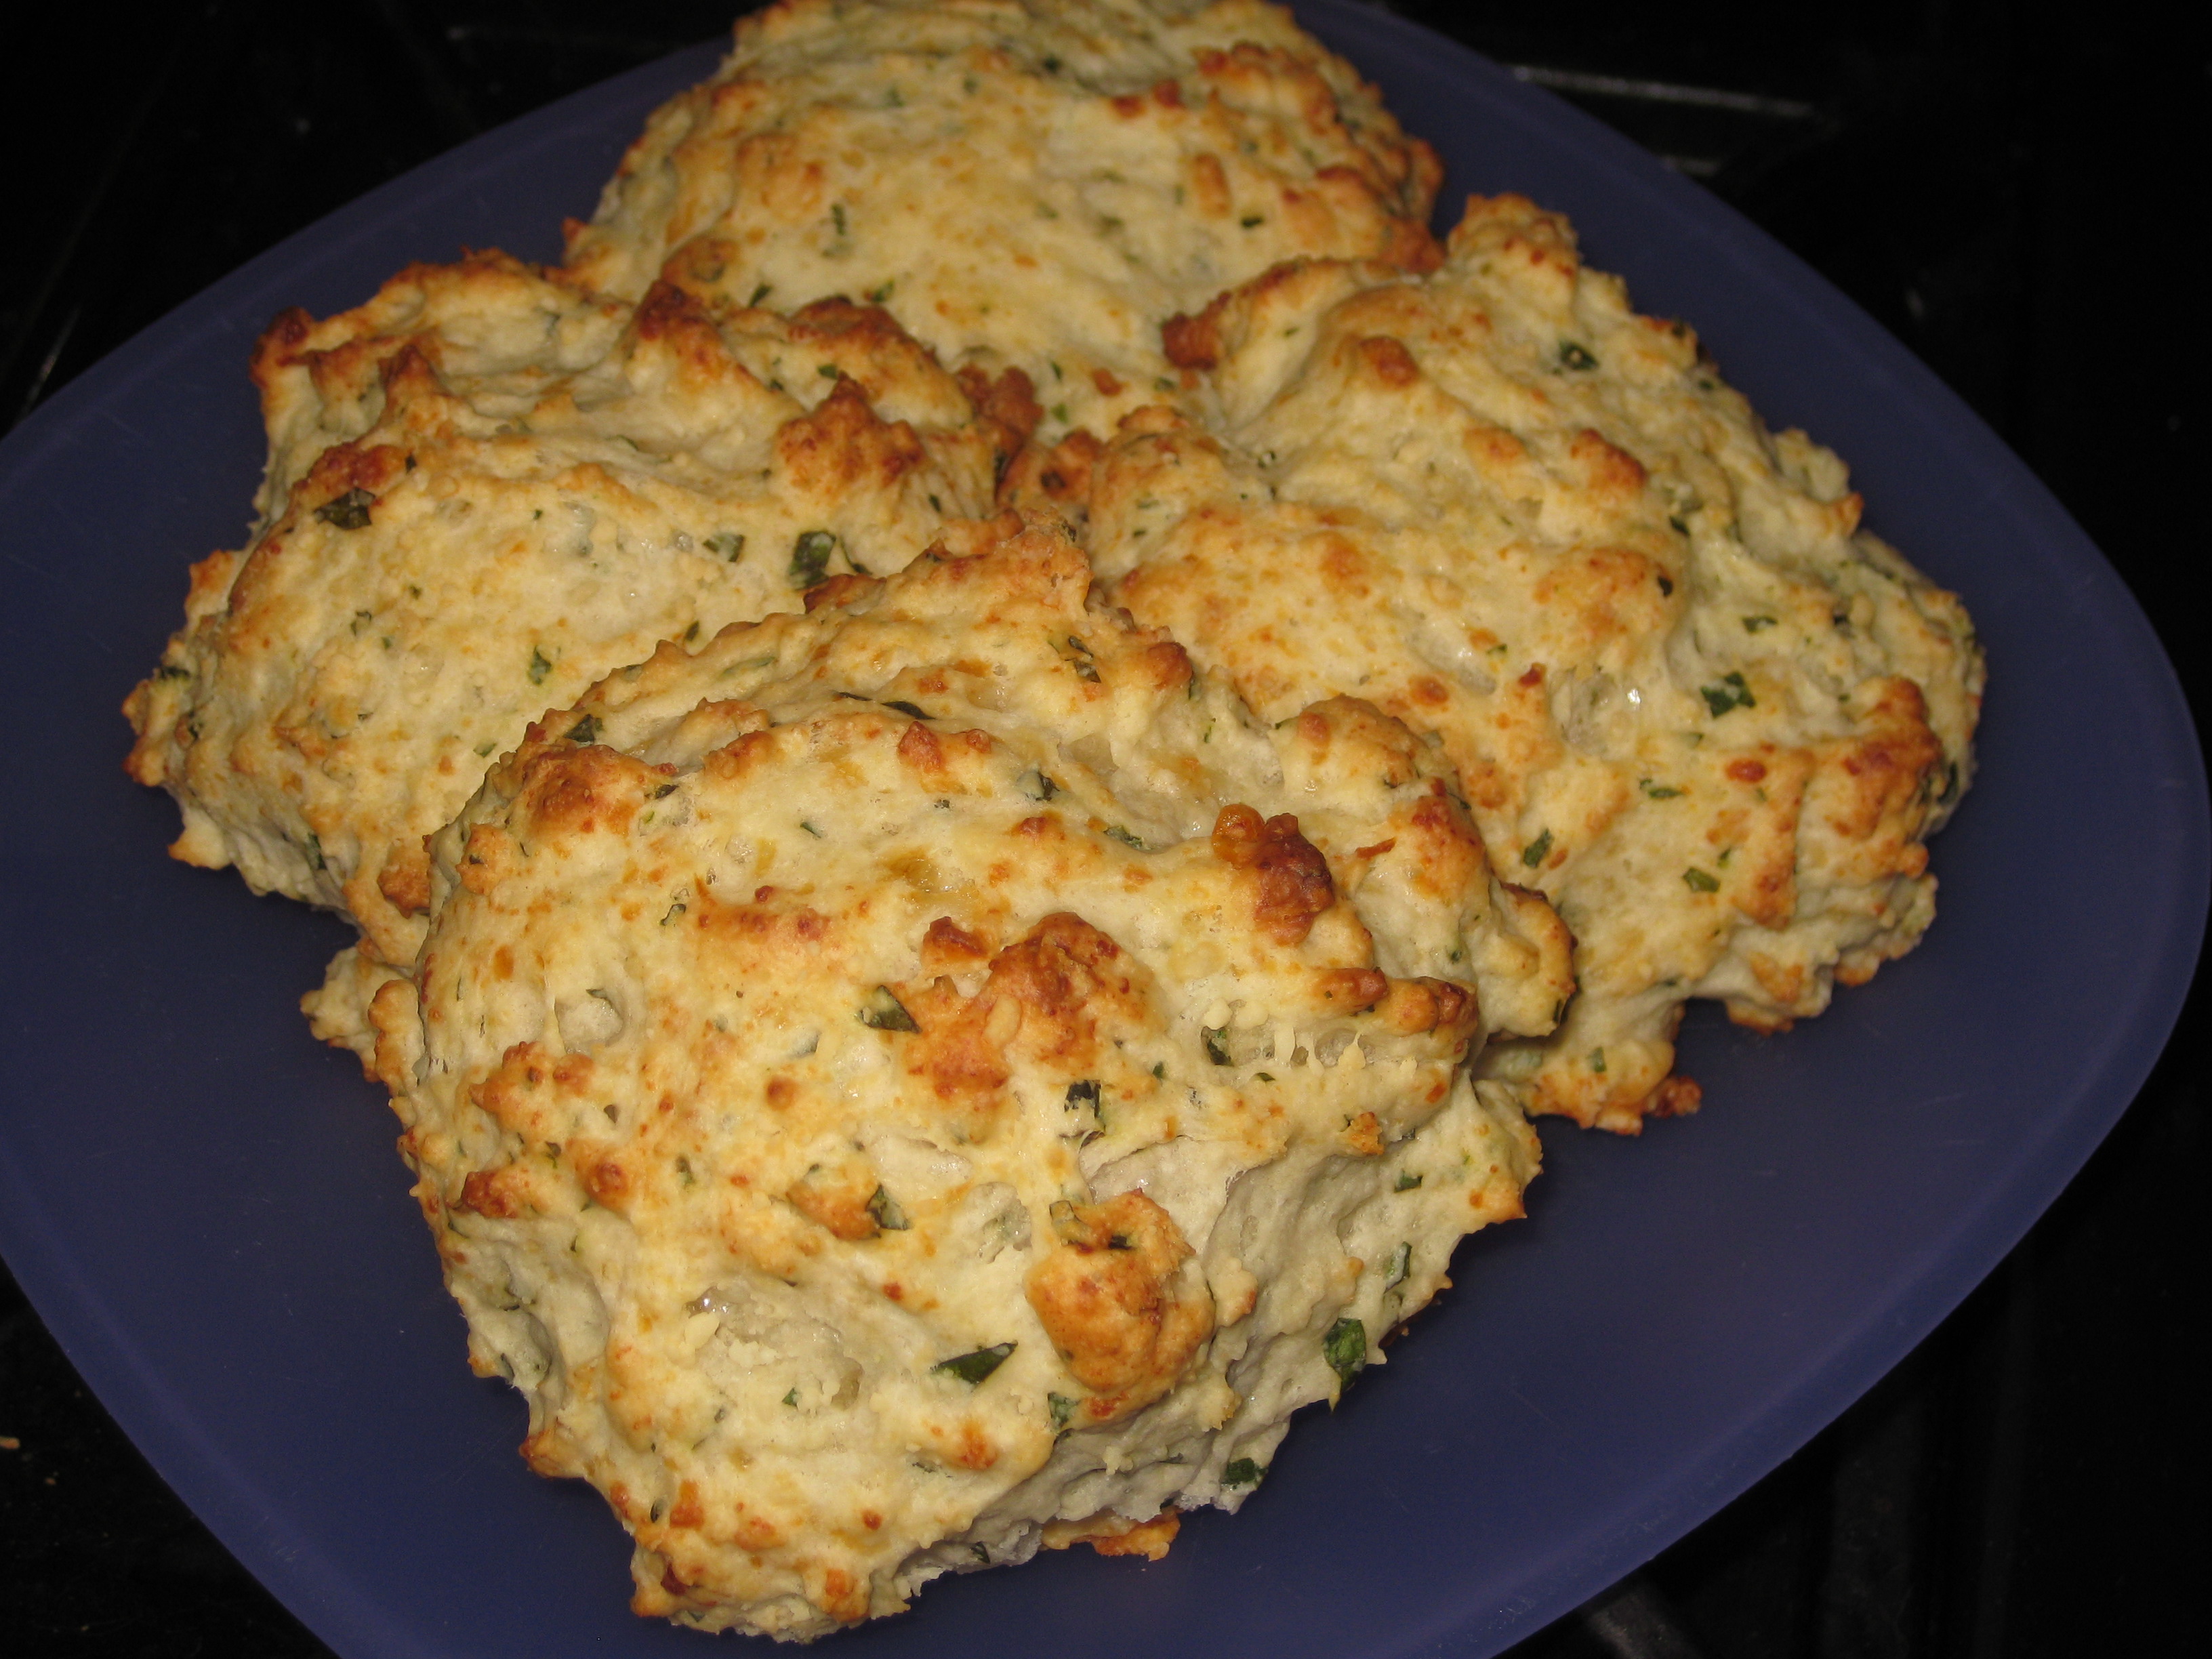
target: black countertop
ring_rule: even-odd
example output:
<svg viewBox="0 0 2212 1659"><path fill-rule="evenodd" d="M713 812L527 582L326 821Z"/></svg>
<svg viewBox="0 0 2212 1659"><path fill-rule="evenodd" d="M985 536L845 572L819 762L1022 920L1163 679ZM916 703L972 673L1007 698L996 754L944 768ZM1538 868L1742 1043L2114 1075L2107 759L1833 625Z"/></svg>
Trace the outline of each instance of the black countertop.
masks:
<svg viewBox="0 0 2212 1659"><path fill-rule="evenodd" d="M2075 9L1990 0L1893 0L1809 17L1773 5L1583 3L1571 13L1393 4L1570 97L1697 177L1808 260L1930 364L2050 485L2138 593L2182 672L2202 727L2212 708L2197 577L2211 554L2203 262L2177 252L2203 214L2212 56L2139 3ZM1702 1654L1717 1659L2136 1654L2178 1650L2203 1626L2189 1584L2207 1556L2207 1402L2187 1334L2206 1324L2196 1279L2206 1214L2206 996L2201 977L2179 1032L2134 1107L2067 1193L1979 1291L1870 1394L1789 1462L1610 1595L1515 1649L1518 1659ZM16 161L0 282L0 429L145 325L267 246L395 173L547 100L726 28L723 5L531 0L393 0L310 10L258 0L205 0L131 23L100 7L47 9L35 52L18 36L0 62L0 109ZM315 1656L326 1651L182 1508L85 1389L11 1281L0 1275L0 1648L21 1655ZM2055 879L2125 881L2125 849L2098 848Z"/></svg>

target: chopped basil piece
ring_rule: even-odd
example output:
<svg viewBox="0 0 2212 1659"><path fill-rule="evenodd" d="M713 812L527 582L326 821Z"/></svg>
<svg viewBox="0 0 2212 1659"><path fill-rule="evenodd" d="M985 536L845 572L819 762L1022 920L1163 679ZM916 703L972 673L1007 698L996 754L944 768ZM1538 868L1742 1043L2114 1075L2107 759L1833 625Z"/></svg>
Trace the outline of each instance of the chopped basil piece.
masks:
<svg viewBox="0 0 2212 1659"><path fill-rule="evenodd" d="M1066 637L1066 644L1076 655L1066 659L1080 678L1090 683L1098 683L1100 678L1094 663L1091 648L1081 638L1071 635Z"/></svg>
<svg viewBox="0 0 2212 1659"><path fill-rule="evenodd" d="M924 720L931 718L925 710L911 702L901 700L890 700L884 706L917 720Z"/></svg>
<svg viewBox="0 0 2212 1659"><path fill-rule="evenodd" d="M1765 615L1748 615L1741 617L1741 623L1747 632L1754 634L1776 624L1776 617Z"/></svg>
<svg viewBox="0 0 2212 1659"><path fill-rule="evenodd" d="M553 665L544 655L541 649L533 647L528 668L528 676L533 684L542 684Z"/></svg>
<svg viewBox="0 0 2212 1659"><path fill-rule="evenodd" d="M1688 532L1686 523L1679 516L1670 514L1668 520L1670 526L1678 533L1686 535Z"/></svg>
<svg viewBox="0 0 2212 1659"><path fill-rule="evenodd" d="M946 1373L972 1386L979 1385L999 1368L1015 1349L1016 1342L1008 1341L970 1352L939 1363L931 1368L933 1372Z"/></svg>
<svg viewBox="0 0 2212 1659"><path fill-rule="evenodd" d="M866 296L871 303L880 306L889 299L895 287L895 281L887 281L878 287L866 292Z"/></svg>
<svg viewBox="0 0 2212 1659"><path fill-rule="evenodd" d="M823 831L810 821L801 820L799 826L805 832L817 839L824 838Z"/></svg>
<svg viewBox="0 0 2212 1659"><path fill-rule="evenodd" d="M1695 891L1709 894L1718 892L1720 884L1717 878L1700 868L1691 866L1685 870L1683 878L1686 885Z"/></svg>
<svg viewBox="0 0 2212 1659"><path fill-rule="evenodd" d="M1072 423L1068 405L1064 402L1054 404L1049 411L1055 421L1064 425Z"/></svg>
<svg viewBox="0 0 2212 1659"><path fill-rule="evenodd" d="M1086 1106L1096 1110L1100 1104L1101 1091L1099 1081L1093 1079L1081 1079L1070 1084L1066 1092L1064 1103L1068 1109L1079 1109Z"/></svg>
<svg viewBox="0 0 2212 1659"><path fill-rule="evenodd" d="M308 862L312 869L318 872L323 872L327 866L318 833L311 831L307 836L305 850Z"/></svg>
<svg viewBox="0 0 2212 1659"><path fill-rule="evenodd" d="M1074 1399L1055 1393L1048 1393L1048 1404L1053 1426L1056 1431L1065 1429L1072 1419L1078 1403Z"/></svg>
<svg viewBox="0 0 2212 1659"><path fill-rule="evenodd" d="M1421 1175L1401 1170L1394 1184L1393 1192L1401 1192L1418 1188L1422 1186L1425 1177Z"/></svg>
<svg viewBox="0 0 2212 1659"><path fill-rule="evenodd" d="M155 678L165 680L191 678L191 671L184 666L164 662L156 671Z"/></svg>
<svg viewBox="0 0 2212 1659"><path fill-rule="evenodd" d="M369 527L371 521L370 509L376 498L365 489L356 487L316 508L313 516L340 530L355 531Z"/></svg>
<svg viewBox="0 0 2212 1659"><path fill-rule="evenodd" d="M1342 1316L1331 1326L1322 1339L1323 1355L1332 1370L1336 1372L1343 1384L1349 1385L1364 1369L1367 1362L1367 1339L1363 1322L1356 1318Z"/></svg>
<svg viewBox="0 0 2212 1659"><path fill-rule="evenodd" d="M1560 363L1566 368L1577 371L1589 371L1597 368L1598 361L1589 351L1577 343L1562 340L1558 349Z"/></svg>
<svg viewBox="0 0 2212 1659"><path fill-rule="evenodd" d="M1534 868L1541 865L1551 849L1553 842L1552 834L1547 828L1522 850L1521 859L1524 866Z"/></svg>
<svg viewBox="0 0 2212 1659"><path fill-rule="evenodd" d="M1229 1066L1231 1060L1225 1041L1225 1028L1203 1028L1201 1033L1204 1048L1210 1061L1216 1066Z"/></svg>
<svg viewBox="0 0 2212 1659"><path fill-rule="evenodd" d="M1384 1290L1393 1289L1405 1282L1410 1274L1411 1242L1405 1242L1401 1243L1391 1257L1387 1272Z"/></svg>
<svg viewBox="0 0 2212 1659"><path fill-rule="evenodd" d="M1719 683L1701 687L1700 693L1712 716L1718 717L1737 708L1755 707L1755 700L1741 672L1732 671L1722 678Z"/></svg>
<svg viewBox="0 0 2212 1659"><path fill-rule="evenodd" d="M753 290L747 301L748 307L757 307L771 290L773 284L763 281Z"/></svg>
<svg viewBox="0 0 2212 1659"><path fill-rule="evenodd" d="M1020 775L1015 781L1016 787L1028 798L1039 802L1048 801L1058 793L1058 787L1049 776L1038 769L1032 768Z"/></svg>
<svg viewBox="0 0 2212 1659"><path fill-rule="evenodd" d="M739 532L723 532L707 538L704 545L709 550L720 555L731 562L737 562L744 550L746 537Z"/></svg>
<svg viewBox="0 0 2212 1659"><path fill-rule="evenodd" d="M1266 1466L1261 1466L1249 1457L1235 1459L1225 1466L1221 1475L1221 1485L1225 1488L1249 1486L1257 1487L1267 1473Z"/></svg>
<svg viewBox="0 0 2212 1659"><path fill-rule="evenodd" d="M872 1194L865 1207L870 1216L883 1231L908 1231L910 1224L902 1209L880 1184Z"/></svg>
<svg viewBox="0 0 2212 1659"><path fill-rule="evenodd" d="M566 739L580 746L596 744L601 730L601 723L596 715L586 714L578 720L566 733Z"/></svg>
<svg viewBox="0 0 2212 1659"><path fill-rule="evenodd" d="M796 1408L799 1402L799 1390L795 1385L782 1398L782 1402L785 1406Z"/></svg>
<svg viewBox="0 0 2212 1659"><path fill-rule="evenodd" d="M1591 1050L1586 1058L1589 1068L1592 1073L1602 1075L1607 1071L1604 1050L1601 1047Z"/></svg>
<svg viewBox="0 0 2212 1659"><path fill-rule="evenodd" d="M820 582L826 573L830 559L838 545L836 535L825 530L811 530L800 533L796 538L788 569L788 580L793 586L799 588L810 587Z"/></svg>
<svg viewBox="0 0 2212 1659"><path fill-rule="evenodd" d="M914 1033L921 1030L909 1012L888 988L879 985L872 991L855 1015L861 1023L873 1029Z"/></svg>
<svg viewBox="0 0 2212 1659"><path fill-rule="evenodd" d="M832 204L831 216L836 234L841 237L847 235L848 229L844 205L840 203Z"/></svg>
<svg viewBox="0 0 2212 1659"><path fill-rule="evenodd" d="M1243 216L1240 220L1241 227L1248 229L1255 228L1264 222L1264 216L1255 214Z"/></svg>
<svg viewBox="0 0 2212 1659"><path fill-rule="evenodd" d="M1109 838L1121 842L1136 850L1146 852L1152 850L1149 843L1123 826L1116 824L1108 824L1103 832Z"/></svg>
<svg viewBox="0 0 2212 1659"><path fill-rule="evenodd" d="M817 374L821 376L834 381L841 378L841 372L836 365L825 363L817 367Z"/></svg>
<svg viewBox="0 0 2212 1659"><path fill-rule="evenodd" d="M1680 797L1685 793L1680 787L1656 784L1648 778L1639 779L1639 786L1647 797L1655 799L1668 799Z"/></svg>

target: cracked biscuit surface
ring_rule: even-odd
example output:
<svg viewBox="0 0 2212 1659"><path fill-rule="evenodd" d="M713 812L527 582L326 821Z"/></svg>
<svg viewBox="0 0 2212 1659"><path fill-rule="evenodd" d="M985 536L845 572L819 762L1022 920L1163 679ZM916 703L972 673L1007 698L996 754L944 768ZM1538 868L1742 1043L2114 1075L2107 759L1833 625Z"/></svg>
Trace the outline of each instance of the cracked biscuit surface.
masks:
<svg viewBox="0 0 2212 1659"><path fill-rule="evenodd" d="M1435 749L1364 703L1334 698L1266 727L1168 639L1085 600L1089 568L1064 538L1010 519L971 526L888 581L846 577L808 595L809 612L729 629L695 652L673 644L537 726L436 842L428 942L410 976L344 957L310 1011L387 1083L478 1370L509 1376L530 1399L533 1465L593 1482L633 1534L638 1611L799 1639L900 1608L926 1580L1089 1537L1116 1553L1164 1548L1178 1505L1236 1505L1259 1481L1293 1409L1336 1395L1438 1288L1460 1237L1519 1210L1538 1147L1504 1091L1471 1081L1464 1059L1489 1034L1540 1035L1567 988L1568 939L1542 901L1496 882Z"/></svg>
<svg viewBox="0 0 2212 1659"><path fill-rule="evenodd" d="M531 720L669 639L788 608L824 574L902 566L951 515L988 510L997 470L1025 433L977 409L963 388L878 309L830 301L789 314L707 304L662 286L634 307L495 253L447 267L411 267L362 307L319 323L296 311L277 319L256 352L271 451L252 543L194 567L185 625L125 707L139 737L128 766L139 781L168 787L184 810L177 856L350 915L386 962L408 963L420 942L430 878L422 837L447 823Z"/></svg>
<svg viewBox="0 0 2212 1659"><path fill-rule="evenodd" d="M693 291L790 305L834 293L878 300L950 366L1024 370L1054 424L1110 431L1114 419L1176 384L1158 333L1164 321L1291 257L1318 256L1433 263L1427 218L1441 171L1426 145L1405 137L1371 88L1278 8L1244 0L789 0L739 21L733 52L716 76L655 112L589 222L572 228L568 267L592 287L629 295L659 276Z"/></svg>
<svg viewBox="0 0 2212 1659"><path fill-rule="evenodd" d="M1037 492L1079 519L1100 572L1140 622L1166 628L1271 720L1329 695L1354 695L1443 742L1498 871L1550 896L1576 936L1580 991L1559 1034L1491 1048L1480 1064L1536 1109L1632 1132L1646 1115L1694 1107L1695 1085L1673 1074L1673 1035L1687 997L1719 997L1739 1022L1771 1030L1823 1009L1835 979L1856 984L1916 944L1934 912L1925 844L1967 785L1983 662L1963 607L1864 530L1842 462L1798 432L1769 433L1681 325L1635 314L1618 279L1583 268L1565 222L1513 197L1472 200L1442 268L1427 277L1335 261L1285 264L1169 330L1178 361L1209 370L1219 414L1203 426L1164 408L1133 415L1105 454L1064 452L1030 471L1068 489Z"/></svg>

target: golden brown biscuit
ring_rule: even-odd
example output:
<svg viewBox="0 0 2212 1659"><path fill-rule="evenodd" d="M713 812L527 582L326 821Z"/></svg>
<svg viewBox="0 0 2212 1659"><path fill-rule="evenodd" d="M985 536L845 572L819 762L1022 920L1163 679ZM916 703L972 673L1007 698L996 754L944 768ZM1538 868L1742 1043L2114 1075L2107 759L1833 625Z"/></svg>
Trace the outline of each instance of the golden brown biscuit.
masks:
<svg viewBox="0 0 2212 1659"><path fill-rule="evenodd" d="M1208 370L1221 415L1211 431L1163 408L1133 415L1105 452L1042 456L1033 469L1065 486L1024 490L1076 516L1119 601L1225 673L1262 717L1281 718L1328 694L1354 695L1443 742L1499 875L1549 895L1577 937L1580 994L1557 1036L1486 1050L1483 1073L1512 1082L1532 1108L1632 1132L1644 1115L1694 1107L1696 1086L1672 1074L1672 1038L1686 998L1719 997L1739 1022L1771 1029L1824 1008L1834 978L1855 984L1916 943L1933 913L1924 843L1967 785L1983 665L1964 609L1864 531L1840 460L1797 432L1769 433L1680 325L1634 314L1619 280L1583 268L1565 222L1511 197L1471 202L1442 269L1427 277L1340 262L1286 264L1176 325L1169 337L1180 361Z"/></svg>
<svg viewBox="0 0 2212 1659"><path fill-rule="evenodd" d="M263 338L255 363L272 442L259 529L246 550L216 554L194 568L185 624L125 708L139 734L130 771L175 793L185 812L177 856L208 866L236 866L251 884L346 911L389 963L411 960L430 894L422 837L448 820L532 719L666 639L787 608L826 573L902 567L951 515L988 509L997 468L1024 434L989 416L881 310L829 301L790 315L712 307L663 287L635 309L495 253L401 273L364 307L321 323L289 313Z"/></svg>
<svg viewBox="0 0 2212 1659"><path fill-rule="evenodd" d="M1425 225L1440 171L1426 145L1406 138L1370 88L1278 8L1241 0L1198 5L1172 0L787 0L740 21L732 53L715 76L655 112L588 223L571 228L569 269L594 289L635 295L659 276L693 291L787 307L835 293L882 302L951 367L1025 372L1055 439L1072 424L1108 432L1116 416L1175 384L1158 336L1163 321L1288 258L1306 255L1432 263L1437 252Z"/></svg>
<svg viewBox="0 0 2212 1659"><path fill-rule="evenodd" d="M532 1464L599 1486L635 1537L638 1611L800 1639L901 1607L924 1581L1088 1537L1118 1553L1158 1553L1182 1505L1242 1502L1299 1405L1334 1396L1440 1285L1456 1239L1519 1208L1538 1146L1503 1090L1470 1081L1464 1058L1488 1029L1541 1030L1565 984L1566 939L1542 902L1497 885L1427 744L1349 700L1265 728L1170 641L1092 603L1082 556L1054 532L970 525L900 576L830 584L810 605L614 675L500 762L436 848L430 936L411 977L343 957L313 1011L388 1084L478 1370L509 1376L531 1400Z"/></svg>

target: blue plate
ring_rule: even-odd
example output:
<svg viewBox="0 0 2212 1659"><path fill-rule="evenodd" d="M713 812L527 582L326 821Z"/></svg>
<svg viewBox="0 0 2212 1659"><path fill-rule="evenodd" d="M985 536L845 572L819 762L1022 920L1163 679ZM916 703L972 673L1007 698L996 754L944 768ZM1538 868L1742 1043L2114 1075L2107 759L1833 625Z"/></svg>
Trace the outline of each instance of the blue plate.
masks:
<svg viewBox="0 0 2212 1659"><path fill-rule="evenodd" d="M1241 1517L1195 1516L1168 1560L1148 1567L1075 1553L935 1586L909 1616L838 1639L841 1652L969 1656L978 1639L1054 1654L1489 1655L1570 1607L1706 1517L1809 1437L1925 1334L2022 1234L2125 1107L2168 1034L2195 962L2212 865L2200 752L2172 671L2130 595L2039 483L1924 368L1775 243L1613 134L1459 47L1385 15L1338 2L1303 9L1443 151L1455 191L1515 189L1573 215L1593 262L1626 273L1643 308L1687 317L1774 424L1800 424L1850 459L1874 526L1969 601L1993 665L1979 782L1936 848L1943 914L1923 948L1790 1036L1765 1041L1694 1020L1686 1049L1707 1108L1631 1142L1551 1127L1532 1219L1480 1235L1459 1255L1453 1291L1334 1413L1303 1420ZM550 258L562 214L583 215L647 109L713 65L703 48L616 80L465 147L356 204L239 270L70 385L0 449L0 535L13 600L0 623L16 792L5 813L7 1092L0 1106L0 1247L73 1359L161 1472L259 1577L345 1656L701 1655L700 1638L627 1614L626 1543L595 1494L528 1475L514 1452L525 1415L506 1386L473 1379L376 1091L309 1038L294 1003L344 936L335 922L163 859L174 808L122 777L120 701L177 621L187 560L240 541L263 444L244 363L256 331L283 305L343 308L404 262L491 244ZM2128 880L2098 879L2125 847Z"/></svg>

